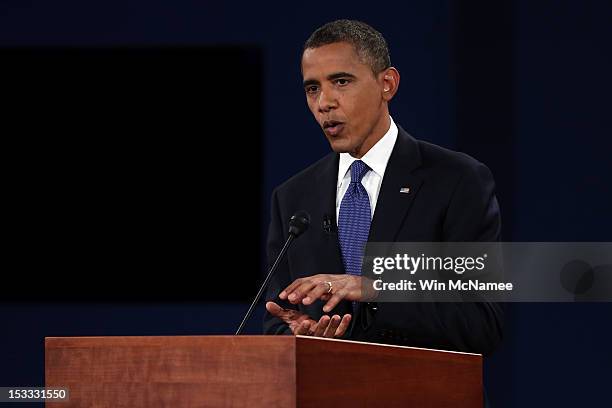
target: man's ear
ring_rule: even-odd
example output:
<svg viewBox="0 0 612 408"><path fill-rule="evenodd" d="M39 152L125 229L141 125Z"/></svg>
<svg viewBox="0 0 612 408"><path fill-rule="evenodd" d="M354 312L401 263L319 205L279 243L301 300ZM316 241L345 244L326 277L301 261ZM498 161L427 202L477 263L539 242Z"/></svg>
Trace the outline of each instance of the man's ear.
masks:
<svg viewBox="0 0 612 408"><path fill-rule="evenodd" d="M393 98L399 88L400 76L399 72L395 67L391 67L381 72L382 78L382 86L383 84L382 95L384 100L389 101Z"/></svg>

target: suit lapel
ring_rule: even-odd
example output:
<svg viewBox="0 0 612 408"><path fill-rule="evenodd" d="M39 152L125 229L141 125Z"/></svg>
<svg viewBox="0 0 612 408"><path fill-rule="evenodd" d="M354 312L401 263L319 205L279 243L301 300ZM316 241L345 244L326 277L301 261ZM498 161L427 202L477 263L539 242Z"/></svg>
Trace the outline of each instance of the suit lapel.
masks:
<svg viewBox="0 0 612 408"><path fill-rule="evenodd" d="M336 209L336 202L337 178L339 155L334 153L329 158L317 176L315 181L320 187L318 190L317 197L313 197L316 201L314 204L317 208L315 212L321 216L321 220L312 220L314 228L318 228L323 237L325 254L323 258L330 261L325 267L331 272L322 271L318 273L333 273L336 271L343 271L343 265L340 250L337 232ZM323 227L319 226L326 218L331 221L330 232L325 231Z"/></svg>
<svg viewBox="0 0 612 408"><path fill-rule="evenodd" d="M400 227L415 198L422 183L422 178L412 172L421 165L420 153L416 140L398 126L398 137L386 168L369 234L369 242L394 242Z"/></svg>
<svg viewBox="0 0 612 408"><path fill-rule="evenodd" d="M320 205L320 211L325 216L329 216L332 222L332 230L335 231L337 223L336 216L336 203L337 177L339 161L339 154L332 154L323 166L315 181L321 188L317 190L320 192L316 202ZM337 243L337 234L336 236L336 245Z"/></svg>

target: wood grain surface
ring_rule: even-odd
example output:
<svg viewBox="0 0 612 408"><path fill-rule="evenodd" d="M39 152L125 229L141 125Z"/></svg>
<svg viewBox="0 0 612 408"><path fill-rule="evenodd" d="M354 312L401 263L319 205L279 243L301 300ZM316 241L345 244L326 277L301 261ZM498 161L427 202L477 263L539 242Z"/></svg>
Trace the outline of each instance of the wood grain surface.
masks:
<svg viewBox="0 0 612 408"><path fill-rule="evenodd" d="M67 387L70 392L70 402L46 403L51 408L92 407L100 408L181 407L324 407L482 407L482 357L478 355L345 341L286 336L161 336L157 337L102 337L46 338L46 387Z"/></svg>

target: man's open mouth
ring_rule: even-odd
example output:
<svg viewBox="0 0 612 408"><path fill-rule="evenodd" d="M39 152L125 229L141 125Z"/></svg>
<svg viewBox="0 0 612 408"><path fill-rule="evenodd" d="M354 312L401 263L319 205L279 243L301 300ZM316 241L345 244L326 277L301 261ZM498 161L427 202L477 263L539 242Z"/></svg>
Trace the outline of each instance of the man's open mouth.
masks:
<svg viewBox="0 0 612 408"><path fill-rule="evenodd" d="M331 120L329 121L325 121L323 124L324 131L328 134L332 136L336 135L343 129L344 123L339 121Z"/></svg>

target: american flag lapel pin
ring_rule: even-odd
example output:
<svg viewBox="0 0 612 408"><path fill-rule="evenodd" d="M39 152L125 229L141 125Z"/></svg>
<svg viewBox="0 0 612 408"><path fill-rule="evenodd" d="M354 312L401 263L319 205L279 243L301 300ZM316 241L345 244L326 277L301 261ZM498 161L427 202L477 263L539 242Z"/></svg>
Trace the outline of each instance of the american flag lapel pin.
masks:
<svg viewBox="0 0 612 408"><path fill-rule="evenodd" d="M408 187L402 187L399 192L401 193L408 194L410 192L410 188Z"/></svg>

